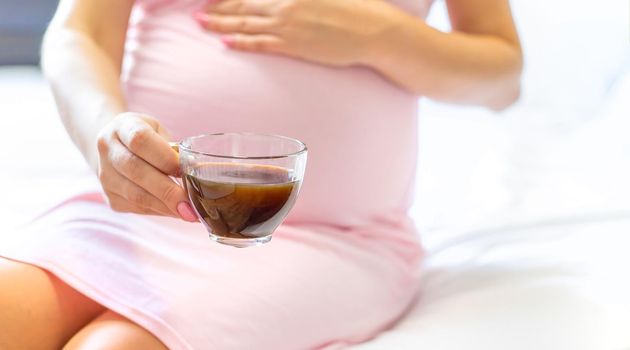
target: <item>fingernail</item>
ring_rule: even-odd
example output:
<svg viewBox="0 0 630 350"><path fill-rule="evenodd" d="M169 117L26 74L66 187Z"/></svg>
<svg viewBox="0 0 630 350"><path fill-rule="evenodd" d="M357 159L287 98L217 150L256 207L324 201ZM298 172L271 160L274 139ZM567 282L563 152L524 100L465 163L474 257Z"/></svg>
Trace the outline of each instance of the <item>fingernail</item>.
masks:
<svg viewBox="0 0 630 350"><path fill-rule="evenodd" d="M201 11L197 11L193 13L192 16L197 22L203 25L204 24L210 21L211 18L210 17L207 13Z"/></svg>
<svg viewBox="0 0 630 350"><path fill-rule="evenodd" d="M197 218L192 208L189 203L185 202L180 202L177 206L177 210L182 219L183 219L190 222L196 222Z"/></svg>
<svg viewBox="0 0 630 350"><path fill-rule="evenodd" d="M229 47L233 45L234 44L234 40L233 37L224 35L223 35L219 37L220 41L225 45Z"/></svg>

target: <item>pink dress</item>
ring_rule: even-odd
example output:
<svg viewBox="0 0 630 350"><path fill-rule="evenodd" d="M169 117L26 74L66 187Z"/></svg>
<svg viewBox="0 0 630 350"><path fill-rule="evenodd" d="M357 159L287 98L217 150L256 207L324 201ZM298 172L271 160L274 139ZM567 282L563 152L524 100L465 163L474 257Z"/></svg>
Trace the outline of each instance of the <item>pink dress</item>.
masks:
<svg viewBox="0 0 630 350"><path fill-rule="evenodd" d="M190 14L202 5L202 1L141 0L134 9L127 42L123 82L130 110L156 116L176 139L202 133L239 131L279 134L301 139L310 147L307 173L298 202L269 244L255 248L237 249L210 242L203 225L166 218L114 213L104 202L97 186L67 200L35 220L8 242L0 242L0 256L31 263L46 269L91 298L146 328L172 349L306 349L338 347L368 340L397 320L410 305L417 289L419 259L422 254L415 230L406 213L410 205L416 160L416 135L417 99L368 68L332 68L278 56L238 52L226 49L215 35L202 31ZM396 5L419 16L426 16L429 2L397 0Z"/></svg>

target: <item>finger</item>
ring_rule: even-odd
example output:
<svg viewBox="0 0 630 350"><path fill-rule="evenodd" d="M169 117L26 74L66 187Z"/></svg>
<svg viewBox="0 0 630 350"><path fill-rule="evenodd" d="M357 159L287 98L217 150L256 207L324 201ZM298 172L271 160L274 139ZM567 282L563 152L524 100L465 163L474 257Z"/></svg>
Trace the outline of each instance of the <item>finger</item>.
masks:
<svg viewBox="0 0 630 350"><path fill-rule="evenodd" d="M168 140L173 140L168 130L165 128L158 122L154 119L150 118L145 119L156 131L164 140L168 142L168 144L173 152L174 150L177 167L174 174L166 174L175 177L181 177L181 169L179 165L179 152L178 147L173 149L173 144L179 145L176 143L171 142Z"/></svg>
<svg viewBox="0 0 630 350"><path fill-rule="evenodd" d="M122 201L137 208L141 211L152 211L161 215L175 217L180 217L172 211L161 201L153 195L148 192L120 174L113 170L111 170L102 181L103 186L108 189L108 194L115 196L122 199Z"/></svg>
<svg viewBox="0 0 630 350"><path fill-rule="evenodd" d="M223 33L243 33L252 34L273 33L275 28L275 19L257 16L231 15L225 15L207 14L198 19L201 25L206 29L214 32Z"/></svg>
<svg viewBox="0 0 630 350"><path fill-rule="evenodd" d="M212 3L207 6L205 12L210 13L233 15L258 15L262 16L271 14L274 4L272 1L256 0L227 0L223 1Z"/></svg>
<svg viewBox="0 0 630 350"><path fill-rule="evenodd" d="M156 132L167 142L172 139L170 134L167 129L163 127L160 123L157 123L157 126L154 126L154 130L156 127Z"/></svg>
<svg viewBox="0 0 630 350"><path fill-rule="evenodd" d="M126 118L123 122L118 131L118 136L121 142L133 153L165 174L172 175L177 175L179 168L178 157L163 137L158 134L159 125L156 121L154 125L150 125L146 120L138 118ZM165 129L161 131L165 134Z"/></svg>
<svg viewBox="0 0 630 350"><path fill-rule="evenodd" d="M284 42L279 37L272 35L255 35L234 34L230 35L225 35L220 38L226 46L234 49L246 51L260 52L279 53L284 53Z"/></svg>
<svg viewBox="0 0 630 350"><path fill-rule="evenodd" d="M187 197L182 187L177 184L169 177L156 169L141 158L133 154L120 142L112 142L110 159L115 170L122 175L157 198L159 200L174 213L178 213L182 219L189 221L197 220L191 210L181 211L190 208ZM187 208L181 208L182 204Z"/></svg>
<svg viewBox="0 0 630 350"><path fill-rule="evenodd" d="M125 198L117 194L109 192L111 193L107 193L108 201L111 208L116 211L121 212L134 213L138 214L151 215L161 216L178 217L171 213L164 213L160 211L157 211L151 208L143 208L135 205L130 202Z"/></svg>

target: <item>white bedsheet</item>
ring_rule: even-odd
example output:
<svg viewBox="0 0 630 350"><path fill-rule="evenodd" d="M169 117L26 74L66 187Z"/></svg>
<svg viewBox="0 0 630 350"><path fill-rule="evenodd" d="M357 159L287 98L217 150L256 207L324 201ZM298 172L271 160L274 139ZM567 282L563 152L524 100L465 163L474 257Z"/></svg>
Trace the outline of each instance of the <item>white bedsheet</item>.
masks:
<svg viewBox="0 0 630 350"><path fill-rule="evenodd" d="M509 349L514 350L551 349L582 350L615 350L630 349L630 286L627 275L627 268L630 264L627 244L630 231L630 217L605 217L562 220L509 227L503 226L475 231L461 232L457 239L432 250L426 265L422 291L418 304L396 327L370 342L355 348L362 350L390 349L487 350Z"/></svg>

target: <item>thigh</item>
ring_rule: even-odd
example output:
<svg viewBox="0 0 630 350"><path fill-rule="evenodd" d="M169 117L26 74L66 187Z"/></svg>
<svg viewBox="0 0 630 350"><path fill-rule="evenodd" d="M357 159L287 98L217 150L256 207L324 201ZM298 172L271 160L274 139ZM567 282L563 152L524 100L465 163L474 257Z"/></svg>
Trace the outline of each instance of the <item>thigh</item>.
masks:
<svg viewBox="0 0 630 350"><path fill-rule="evenodd" d="M342 347L371 338L398 318L410 303L415 291L415 281L410 268L394 255L387 242L353 235L339 236L335 231L331 234L323 230L301 230L287 231L263 249L236 250L228 247L213 246L205 267L200 264L193 274L183 272L177 276L178 280L170 283L180 288L168 288L170 306L159 311L168 322L175 325L180 335L187 340L192 348L207 349L306 349L321 348L326 345Z"/></svg>
<svg viewBox="0 0 630 350"><path fill-rule="evenodd" d="M78 292L51 274L34 266L5 259L0 257L0 349L58 349L75 333L104 310L101 306Z"/></svg>
<svg viewBox="0 0 630 350"><path fill-rule="evenodd" d="M150 350L167 349L158 339L145 329L122 316L111 311L106 311L88 324L73 337L63 349L66 350L96 350L105 349L110 350L143 349Z"/></svg>

